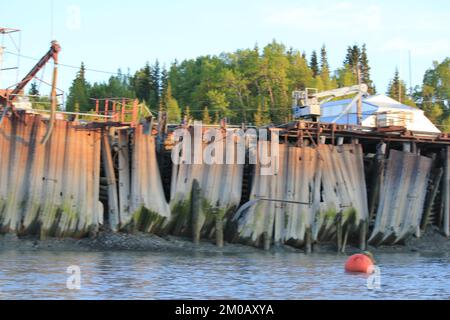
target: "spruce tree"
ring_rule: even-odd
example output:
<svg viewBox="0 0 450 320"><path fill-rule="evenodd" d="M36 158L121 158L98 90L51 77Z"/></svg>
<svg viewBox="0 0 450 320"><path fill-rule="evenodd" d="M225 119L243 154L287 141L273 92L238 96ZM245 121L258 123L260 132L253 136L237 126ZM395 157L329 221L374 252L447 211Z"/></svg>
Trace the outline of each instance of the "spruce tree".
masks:
<svg viewBox="0 0 450 320"><path fill-rule="evenodd" d="M396 69L393 79L390 81L389 86L387 91L387 95L393 99L398 101L403 104L411 106L416 106L414 102L407 96L407 92L406 85L404 81L400 79L400 77L398 69Z"/></svg>
<svg viewBox="0 0 450 320"><path fill-rule="evenodd" d="M76 77L73 81L72 85L69 90L68 99L66 105L66 111L75 111L75 105L78 104L81 112L87 112L91 109L90 106L89 96L90 84L86 81L85 72L85 67L83 62L78 72Z"/></svg>
<svg viewBox="0 0 450 320"><path fill-rule="evenodd" d="M34 96L39 96L39 92L38 87L36 81L33 81L31 84L29 92L29 95Z"/></svg>
<svg viewBox="0 0 450 320"><path fill-rule="evenodd" d="M330 67L328 61L327 53L325 45L321 48L321 56L320 75L321 79L324 90L326 90L331 89L330 72Z"/></svg>
<svg viewBox="0 0 450 320"><path fill-rule="evenodd" d="M167 88L166 93L164 98L167 112L168 122L173 124L177 124L181 123L181 111L178 104L177 100L172 96L170 83L169 83Z"/></svg>
<svg viewBox="0 0 450 320"><path fill-rule="evenodd" d="M169 84L169 75L167 70L164 66L161 73L161 97L165 97ZM161 99L160 100L160 109L164 110L168 107L165 104L165 99L163 98ZM172 87L171 90L173 93Z"/></svg>
<svg viewBox="0 0 450 320"><path fill-rule="evenodd" d="M153 106L158 106L160 105L161 95L161 71L160 67L159 62L157 59L155 63L151 69L151 76L150 101L150 105Z"/></svg>
<svg viewBox="0 0 450 320"><path fill-rule="evenodd" d="M312 54L310 64L310 69L311 69L313 73L313 77L317 77L319 74L319 64L317 55L316 51L313 51Z"/></svg>
<svg viewBox="0 0 450 320"><path fill-rule="evenodd" d="M142 102L146 103L146 105L152 108L158 108L158 106L150 104L150 94L152 90L152 74L151 67L148 61L143 68L137 71L132 80L132 86L137 98Z"/></svg>
<svg viewBox="0 0 450 320"><path fill-rule="evenodd" d="M366 44L363 44L360 57L360 64L361 78L361 82L367 84L369 89L369 93L372 94L376 94L376 91L372 81L370 77L370 69L368 57L367 52Z"/></svg>

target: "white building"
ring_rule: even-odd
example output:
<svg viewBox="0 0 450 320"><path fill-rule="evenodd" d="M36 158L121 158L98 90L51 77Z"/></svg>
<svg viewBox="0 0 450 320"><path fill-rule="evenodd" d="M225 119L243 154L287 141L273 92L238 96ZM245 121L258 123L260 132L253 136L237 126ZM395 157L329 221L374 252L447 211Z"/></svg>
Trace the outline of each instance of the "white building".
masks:
<svg viewBox="0 0 450 320"><path fill-rule="evenodd" d="M410 131L417 133L427 133L438 134L442 132L424 115L424 111L418 108L407 106L391 98L384 95L375 95L362 99L362 126L373 127L379 127L398 126L405 127ZM334 121L338 124L357 124L357 106L356 104L337 120L336 120L351 102L351 98L346 100L333 101L322 104L321 111L321 116L320 121L326 123L331 123Z"/></svg>

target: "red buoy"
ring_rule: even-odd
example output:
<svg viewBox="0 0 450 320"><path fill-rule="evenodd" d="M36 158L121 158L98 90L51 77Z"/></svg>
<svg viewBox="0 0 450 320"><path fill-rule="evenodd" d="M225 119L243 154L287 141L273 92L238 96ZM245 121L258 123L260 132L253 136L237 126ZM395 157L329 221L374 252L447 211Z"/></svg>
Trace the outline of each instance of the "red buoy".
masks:
<svg viewBox="0 0 450 320"><path fill-rule="evenodd" d="M372 273L373 271L374 264L371 258L368 256L364 254L355 254L348 259L345 265L345 270L348 272L368 273Z"/></svg>

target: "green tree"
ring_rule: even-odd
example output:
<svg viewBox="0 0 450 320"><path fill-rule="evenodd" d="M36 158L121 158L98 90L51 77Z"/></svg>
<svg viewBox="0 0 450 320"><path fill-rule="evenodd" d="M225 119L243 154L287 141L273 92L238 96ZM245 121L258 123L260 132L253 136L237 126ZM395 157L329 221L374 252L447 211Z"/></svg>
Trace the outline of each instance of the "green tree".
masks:
<svg viewBox="0 0 450 320"><path fill-rule="evenodd" d="M209 112L208 107L205 107L203 113L202 122L204 125L208 125L211 124L211 118Z"/></svg>
<svg viewBox="0 0 450 320"><path fill-rule="evenodd" d="M361 51L360 60L360 62L361 82L366 84L368 85L369 93L372 94L376 94L376 90L374 86L372 79L371 81L370 70L371 70L368 57L366 44L363 44Z"/></svg>
<svg viewBox="0 0 450 320"><path fill-rule="evenodd" d="M69 93L66 105L66 111L75 111L75 106L78 102L81 112L88 112L90 109L89 92L90 88L90 84L87 82L84 63L82 63L80 69L77 74L75 79L73 80L72 85L69 90Z"/></svg>
<svg viewBox="0 0 450 320"><path fill-rule="evenodd" d="M152 71L149 63L147 62L145 66L141 69L136 72L132 80L133 88L139 101L145 103L152 108L155 108L159 106L150 104L150 97L152 90Z"/></svg>
<svg viewBox="0 0 450 320"><path fill-rule="evenodd" d="M346 64L348 65L344 65L344 67L337 70L336 73L336 81L339 87L345 87L352 86L358 84L358 81L353 69L350 65Z"/></svg>
<svg viewBox="0 0 450 320"><path fill-rule="evenodd" d="M395 100L396 100L403 104L411 106L416 106L413 100L407 96L407 92L406 85L404 81L400 79L399 72L397 68L396 70L393 79L390 81L387 92L387 95Z"/></svg>
<svg viewBox="0 0 450 320"><path fill-rule="evenodd" d="M334 86L332 83L330 76L330 68L328 60L328 56L325 45L323 45L321 49L320 70L320 76L323 86L324 90L328 90L334 88Z"/></svg>
<svg viewBox="0 0 450 320"><path fill-rule="evenodd" d="M33 81L30 86L29 95L34 96L39 96L39 92L38 87L36 81Z"/></svg>
<svg viewBox="0 0 450 320"><path fill-rule="evenodd" d="M348 65L350 68L354 68L358 65L361 58L361 49L357 46L359 45L355 45L351 46L348 46L347 51L347 53L344 61L344 65Z"/></svg>
<svg viewBox="0 0 450 320"><path fill-rule="evenodd" d="M28 93L30 96L30 102L32 103L32 107L33 109L44 110L49 110L51 105L51 101L49 97L47 96L41 96L36 81L32 82Z"/></svg>
<svg viewBox="0 0 450 320"><path fill-rule="evenodd" d="M150 84L149 105L152 106L158 107L160 106L161 94L161 70L158 59L151 68L150 75Z"/></svg>
<svg viewBox="0 0 450 320"><path fill-rule="evenodd" d="M229 104L224 93L217 90L211 90L207 92L207 94L208 104L213 112L217 112L223 116L230 116L231 114L229 109L228 108Z"/></svg>
<svg viewBox="0 0 450 320"><path fill-rule="evenodd" d="M317 54L317 52L313 50L310 63L310 69L312 70L313 76L313 77L317 77L320 74L319 65Z"/></svg>
<svg viewBox="0 0 450 320"><path fill-rule="evenodd" d="M289 81L287 76L289 64L289 60L287 56L285 46L279 43L278 44L275 40L264 48L261 65L261 71L260 75L262 80L261 85L261 89L264 94L267 95L270 103L269 107L271 114L271 119L275 122L280 123L287 122L291 119L290 94L288 91L289 87L288 88Z"/></svg>
<svg viewBox="0 0 450 320"><path fill-rule="evenodd" d="M167 88L166 93L164 99L164 105L167 106L167 114L168 122L170 123L177 124L181 123L181 111L178 104L177 100L172 96L171 85L169 84Z"/></svg>
<svg viewBox="0 0 450 320"><path fill-rule="evenodd" d="M426 71L424 77L422 87L415 90L414 98L418 101L419 107L424 110L426 116L435 124L439 126L442 131L446 132L450 132L450 113L449 109L450 105L450 58L446 58L442 63L433 62L433 67Z"/></svg>

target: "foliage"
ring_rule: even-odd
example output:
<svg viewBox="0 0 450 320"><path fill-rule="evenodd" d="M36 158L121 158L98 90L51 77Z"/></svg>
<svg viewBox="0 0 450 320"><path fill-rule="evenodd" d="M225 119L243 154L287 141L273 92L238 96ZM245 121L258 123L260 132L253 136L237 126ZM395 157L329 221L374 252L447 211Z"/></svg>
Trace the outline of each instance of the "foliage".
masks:
<svg viewBox="0 0 450 320"><path fill-rule="evenodd" d="M169 122L180 123L182 115L203 120L205 124L216 122L226 116L230 124L251 123L261 125L285 123L292 119L291 104L291 91L314 87L322 91L358 84L358 74L361 81L369 86L369 92L375 95L376 91L371 78L368 54L366 46L353 45L348 47L342 66L332 73L328 60L328 53L324 44L319 51L313 51L309 63L306 58L306 53L292 48L287 49L283 44L274 40L262 48L256 46L214 56L207 55L181 61L175 60L167 69L157 61L153 64L147 63L132 75L123 75L120 71L106 82L90 84L86 81L86 73L83 63L72 85L66 107L67 110L74 110L75 103L79 103L81 111L88 111L94 108L92 98L105 98L116 97L137 98L153 111L164 110L169 112ZM406 104L413 105L418 104L432 120L444 126L450 123L448 107L443 101L449 101L449 58L440 64L436 62L425 75L422 87L417 89L412 98L408 94L404 83L396 73L388 87L388 95Z"/></svg>

